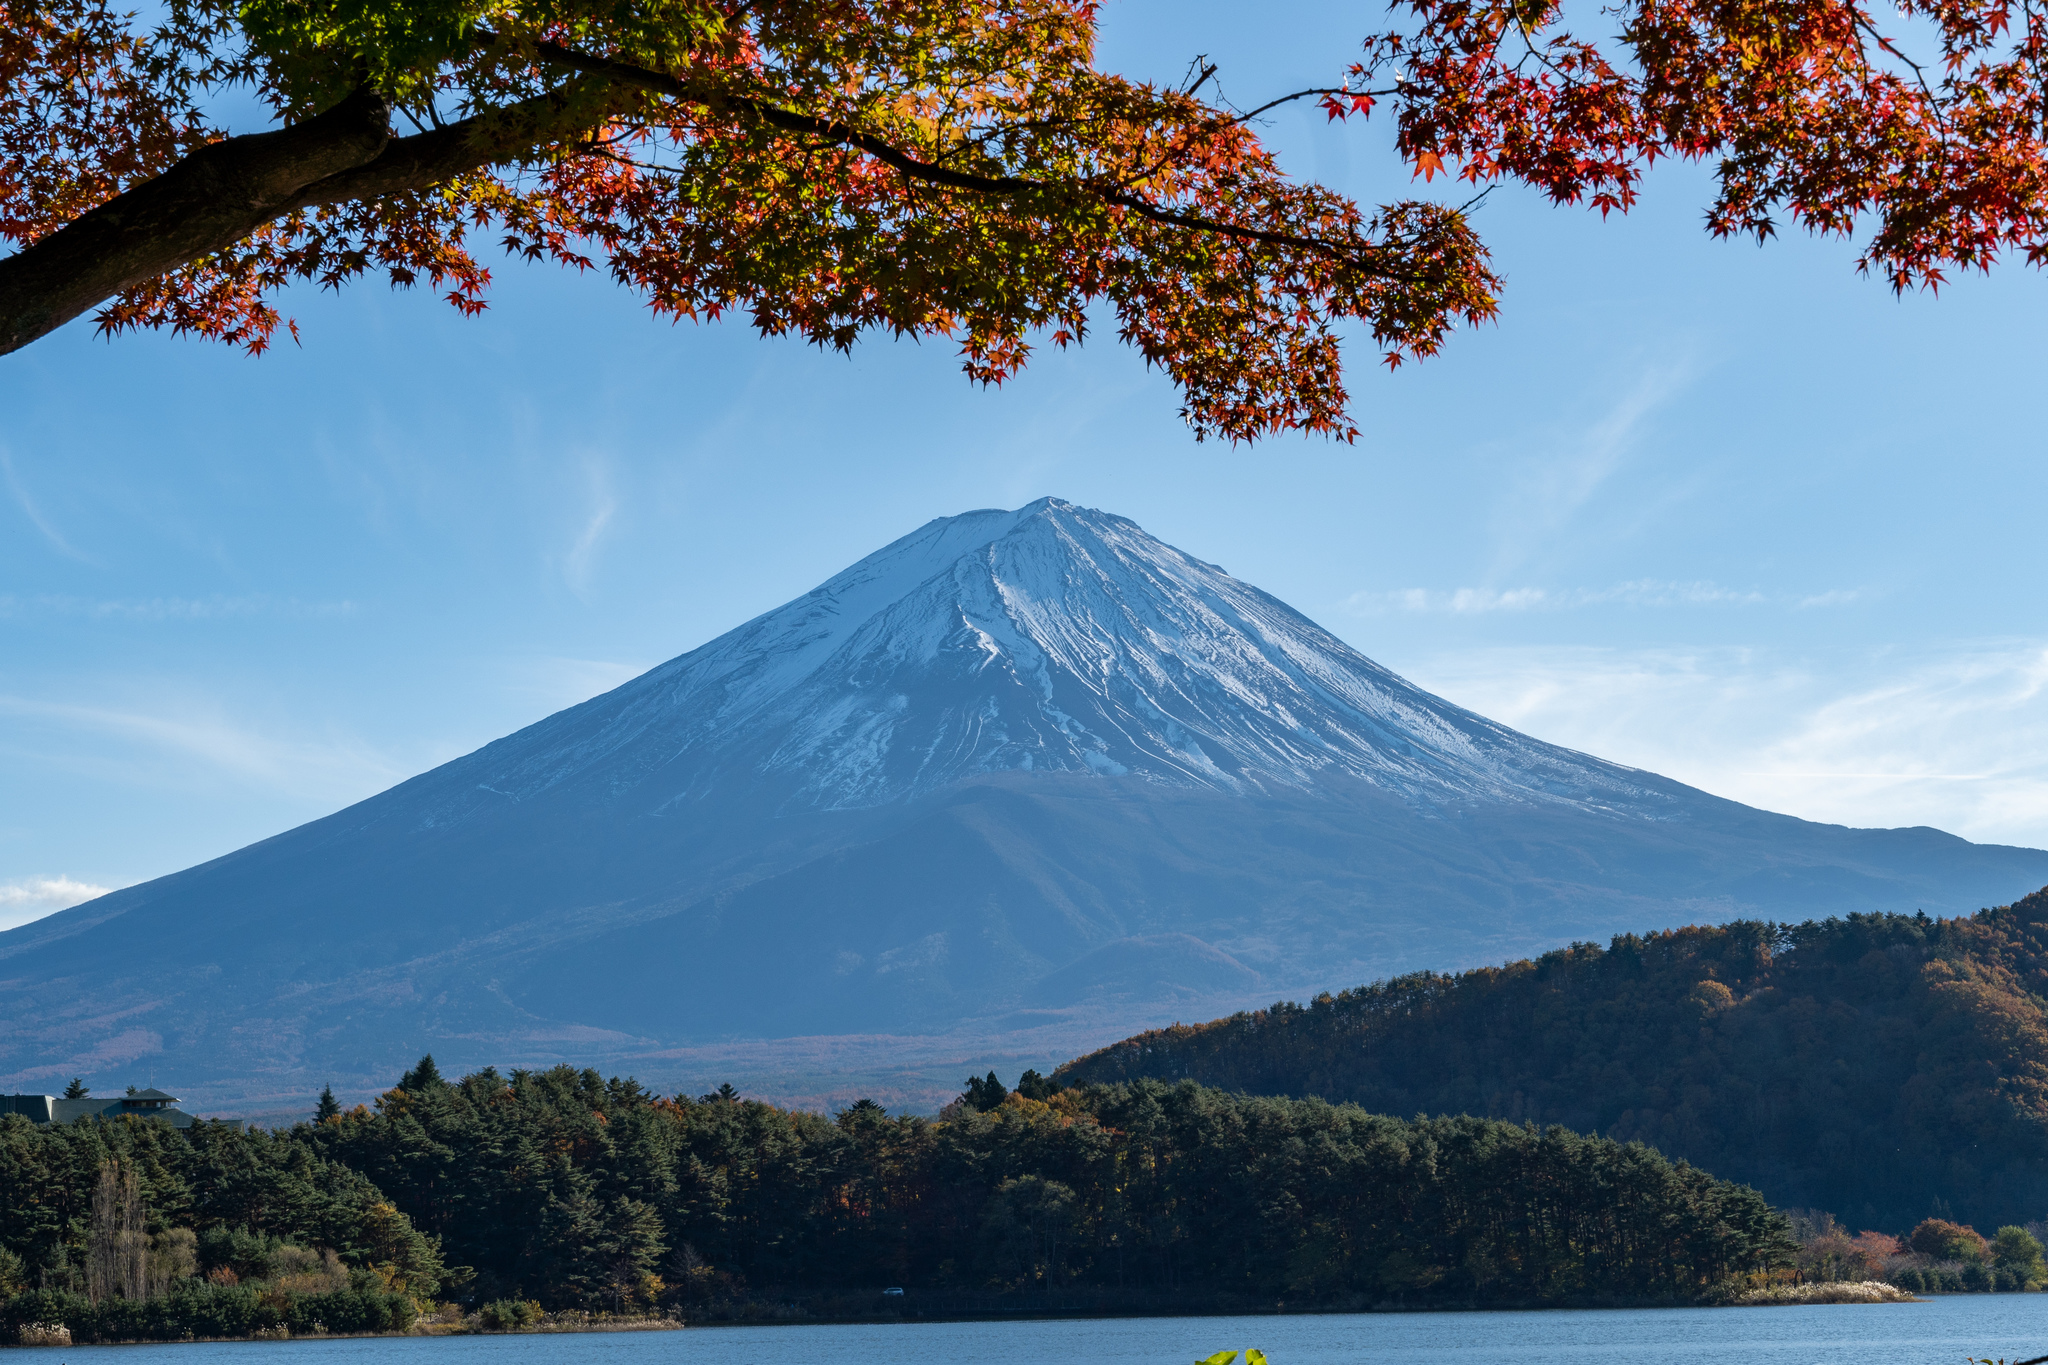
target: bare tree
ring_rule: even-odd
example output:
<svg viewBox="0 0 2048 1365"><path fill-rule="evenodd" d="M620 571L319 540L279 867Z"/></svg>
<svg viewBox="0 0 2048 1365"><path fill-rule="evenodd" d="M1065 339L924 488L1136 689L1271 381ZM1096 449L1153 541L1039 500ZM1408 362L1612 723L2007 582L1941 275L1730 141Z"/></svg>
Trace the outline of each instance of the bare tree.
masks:
<svg viewBox="0 0 2048 1365"><path fill-rule="evenodd" d="M88 1294L95 1304L116 1294L135 1301L147 1298L149 1286L149 1243L144 1227L144 1207L139 1181L133 1166L111 1158L101 1165L92 1204L92 1224L88 1263Z"/></svg>

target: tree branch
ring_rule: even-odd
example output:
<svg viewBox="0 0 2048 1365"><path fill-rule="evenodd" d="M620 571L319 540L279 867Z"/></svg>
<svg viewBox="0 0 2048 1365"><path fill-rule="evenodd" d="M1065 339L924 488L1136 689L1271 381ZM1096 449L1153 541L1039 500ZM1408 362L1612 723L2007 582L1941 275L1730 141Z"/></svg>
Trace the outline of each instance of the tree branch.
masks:
<svg viewBox="0 0 2048 1365"><path fill-rule="evenodd" d="M307 184L373 161L390 143L389 106L381 96L364 89L319 115L287 128L225 139L194 150L160 175L132 187L0 262L0 354L7 354L49 333L107 298L231 245L275 216Z"/></svg>
<svg viewBox="0 0 2048 1365"><path fill-rule="evenodd" d="M587 83L575 79L554 90L511 105L390 142L374 160L306 184L278 213L430 188L453 178L509 159L553 135L558 117L572 106L574 96Z"/></svg>
<svg viewBox="0 0 2048 1365"><path fill-rule="evenodd" d="M541 60L590 75L670 96L722 112L746 113L782 131L817 137L830 144L854 147L913 179L957 189L996 195L1055 195L1078 190L1164 225L1263 244L1310 250L1344 259L1378 276L1390 273L1362 259L1373 251L1366 243L1337 241L1233 224L1159 205L1120 186L1080 182L1070 187L1022 177L981 175L923 161L888 142L846 124L793 111L766 101L709 88L667 74L543 41L534 45Z"/></svg>
<svg viewBox="0 0 2048 1365"><path fill-rule="evenodd" d="M402 139L390 136L388 103L372 92L360 91L329 111L287 128L223 139L186 155L163 174L133 187L0 262L0 355L21 348L118 293L232 246L260 227L296 210L423 189L514 155L548 133L548 124L570 106L576 80L556 91Z"/></svg>
<svg viewBox="0 0 2048 1365"><path fill-rule="evenodd" d="M1225 222L1157 204L1121 184L1081 181L1063 184L1010 175L983 175L930 163L856 127L544 41L534 46L541 60L582 74L553 92L404 138L391 136L389 101L366 88L299 125L212 142L0 262L0 356L17 350L115 295L230 247L264 225L297 210L420 190L504 160L550 139L577 92L595 82L665 95L720 112L744 114L779 130L857 149L914 180L981 194L1028 197L1085 194L1165 226L1267 245L1318 252L1376 275L1388 274L1369 242L1315 237Z"/></svg>

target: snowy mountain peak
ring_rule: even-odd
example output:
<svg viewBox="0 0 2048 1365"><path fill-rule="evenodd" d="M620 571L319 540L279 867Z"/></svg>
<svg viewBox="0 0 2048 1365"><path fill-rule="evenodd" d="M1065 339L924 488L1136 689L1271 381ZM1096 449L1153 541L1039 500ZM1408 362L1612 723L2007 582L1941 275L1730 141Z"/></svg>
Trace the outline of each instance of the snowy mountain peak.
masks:
<svg viewBox="0 0 2048 1365"><path fill-rule="evenodd" d="M519 801L566 786L658 810L740 784L775 783L802 807L857 808L918 796L975 774L1064 771L1228 791L1311 788L1340 776L1393 790L1428 806L1484 799L1662 807L1668 783L1527 738L1414 687L1271 596L1109 514L1048 497L1016 510L987 509L931 521L794 600L592 701L549 718L454 765L467 785Z"/></svg>

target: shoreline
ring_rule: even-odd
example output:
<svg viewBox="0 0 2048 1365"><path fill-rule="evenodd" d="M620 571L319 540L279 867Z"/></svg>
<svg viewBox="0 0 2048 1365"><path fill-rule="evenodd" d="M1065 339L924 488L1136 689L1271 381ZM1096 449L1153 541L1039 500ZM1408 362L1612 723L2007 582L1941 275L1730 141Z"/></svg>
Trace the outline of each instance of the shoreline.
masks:
<svg viewBox="0 0 2048 1365"><path fill-rule="evenodd" d="M1254 1318L1451 1313L1625 1312L1658 1310L1876 1306L1930 1303L1938 1298L2001 1297L1989 1294L1903 1294L1899 1298L1851 1296L1828 1283L1790 1287L1812 1292L1700 1302L1602 1300L1399 1303L1388 1301L1314 1303L1200 1300L1024 1303L999 1306L967 1296L931 1304L861 1310L841 1299L808 1306L801 1302L749 1303L757 1312L726 1312L687 1317L603 1317L574 1314L521 1327L482 1330L467 1320L444 1322L422 1320L406 1331L186 1337L178 1339L138 1338L104 1341L6 1342L0 1349L31 1350L70 1347L312 1342L348 1340L601 1334L760 1327L933 1325L984 1322L1120 1320L1183 1318Z"/></svg>
<svg viewBox="0 0 2048 1365"><path fill-rule="evenodd" d="M1291 1307L1210 1306L1146 1311L1043 1308L958 1313L835 1315L789 1313L709 1319L642 1318L541 1324L501 1330L480 1330L457 1324L426 1324L404 1332L326 1333L301 1335L199 1336L171 1340L148 1338L77 1342L0 1343L0 1351L234 1344L283 1344L352 1340L389 1340L631 1333L776 1327L877 1326L939 1325L984 1322L1121 1320L1187 1318L1251 1318L1386 1315L1441 1313L1623 1312L1800 1307L1891 1306L1971 1295L1926 1295L1893 1300L1839 1299L1737 1303L1523 1303Z"/></svg>

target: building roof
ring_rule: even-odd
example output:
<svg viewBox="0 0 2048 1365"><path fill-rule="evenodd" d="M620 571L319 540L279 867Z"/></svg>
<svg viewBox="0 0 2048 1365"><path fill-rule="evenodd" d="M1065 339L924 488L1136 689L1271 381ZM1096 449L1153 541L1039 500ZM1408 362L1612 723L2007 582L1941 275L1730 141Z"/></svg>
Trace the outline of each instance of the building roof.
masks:
<svg viewBox="0 0 2048 1365"><path fill-rule="evenodd" d="M32 1122L63 1124L90 1117L113 1119L124 1115L169 1123L174 1128L189 1128L195 1121L192 1116L169 1106L177 1102L177 1098L154 1088L127 1095L68 1099L46 1095L0 1095L0 1114L19 1114Z"/></svg>

